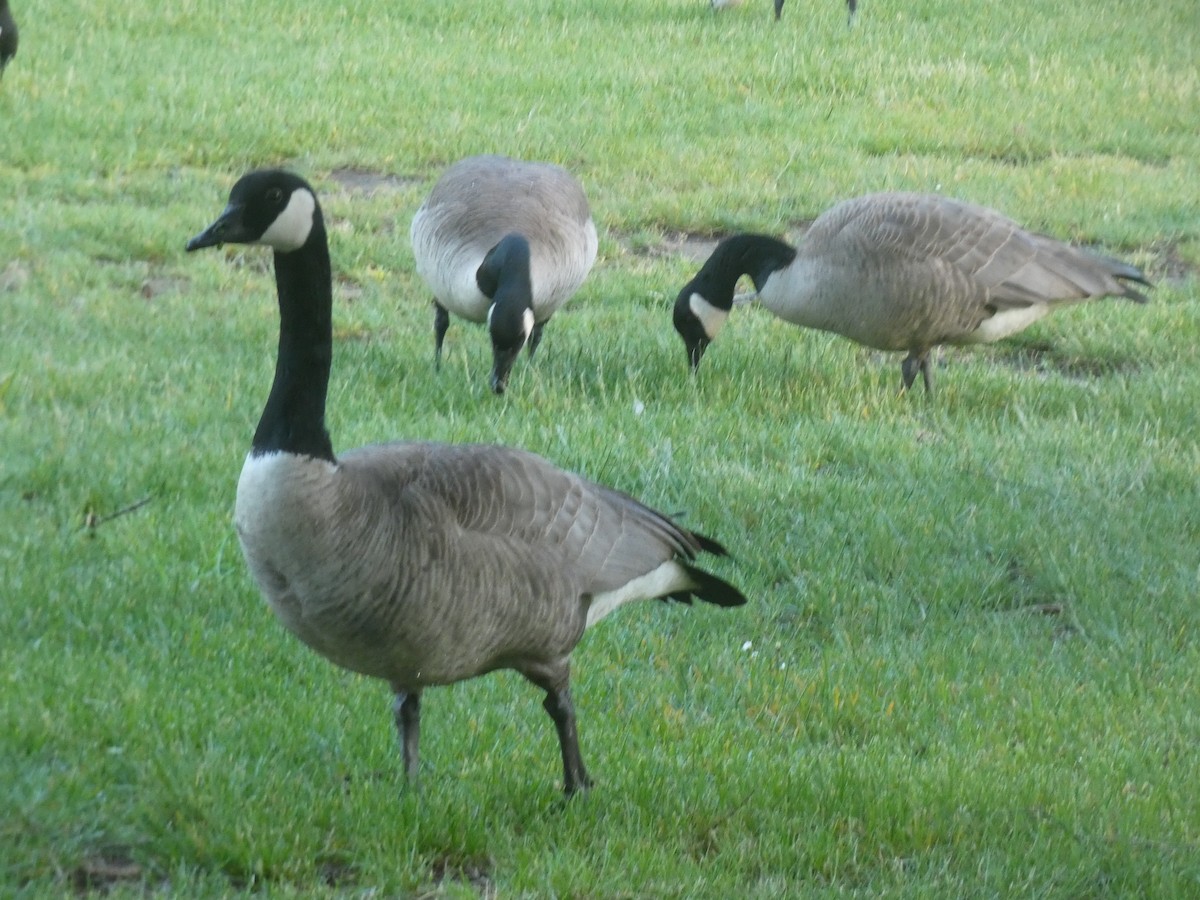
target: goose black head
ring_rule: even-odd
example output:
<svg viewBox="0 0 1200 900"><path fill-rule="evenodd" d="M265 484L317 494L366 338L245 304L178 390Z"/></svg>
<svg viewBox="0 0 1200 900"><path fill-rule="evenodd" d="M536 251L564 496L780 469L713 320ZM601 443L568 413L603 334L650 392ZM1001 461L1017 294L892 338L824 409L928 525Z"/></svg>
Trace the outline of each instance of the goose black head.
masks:
<svg viewBox="0 0 1200 900"><path fill-rule="evenodd" d="M674 328L684 341L690 367L693 371L698 368L700 361L720 326L715 321L721 312L696 290L695 279L679 293L674 310ZM708 315L711 327L715 325L714 333L710 335L700 314Z"/></svg>
<svg viewBox="0 0 1200 900"><path fill-rule="evenodd" d="M751 277L757 291L761 291L772 274L790 265L796 258L795 248L770 236L757 234L737 234L721 241L696 275L679 293L674 310L674 326L685 343L691 368L696 370L705 351L723 327L733 306L737 283L744 274Z"/></svg>
<svg viewBox="0 0 1200 900"><path fill-rule="evenodd" d="M299 249L307 243L320 217L318 204L312 188L300 177L284 170L273 169L253 172L242 177L232 188L226 208L206 230L191 239L185 247L189 252L226 243L258 244L273 247L277 252L288 253Z"/></svg>
<svg viewBox="0 0 1200 900"><path fill-rule="evenodd" d="M734 248L733 239L727 239L719 244L694 278L685 285L678 295L674 309L674 327L684 341L691 369L696 370L705 352L722 328L732 308L735 286L743 273L741 255L731 252Z"/></svg>
<svg viewBox="0 0 1200 900"><path fill-rule="evenodd" d="M13 17L9 8L8 0L0 0L0 77L9 62L16 54L19 41L19 33L16 21Z"/></svg>
<svg viewBox="0 0 1200 900"><path fill-rule="evenodd" d="M481 292L491 300L487 321L493 349L493 370L490 377L490 385L495 393L502 394L505 390L512 367L518 355L529 339L535 325L535 318L532 306L532 286L530 268L530 245L521 234L508 234L488 252L476 273L476 281Z"/></svg>

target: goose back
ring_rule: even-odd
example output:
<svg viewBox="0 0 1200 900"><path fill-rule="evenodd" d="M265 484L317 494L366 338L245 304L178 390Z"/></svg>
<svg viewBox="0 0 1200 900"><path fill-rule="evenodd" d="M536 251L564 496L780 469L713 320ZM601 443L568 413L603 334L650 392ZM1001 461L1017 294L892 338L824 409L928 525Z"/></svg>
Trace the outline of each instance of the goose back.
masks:
<svg viewBox="0 0 1200 900"><path fill-rule="evenodd" d="M1137 269L1026 230L994 210L932 194L881 193L843 201L819 217L798 247L794 264L771 275L759 293L761 301L779 317L799 325L833 331L873 348L919 352L941 343L960 344L991 341L1020 330L1056 306L1108 294L1146 299L1119 279L1142 279Z"/></svg>
<svg viewBox="0 0 1200 900"><path fill-rule="evenodd" d="M466 158L447 169L413 218L411 236L417 271L440 303L456 315L474 322L485 322L490 302L476 283L476 273L487 252L509 233L520 233L529 242L533 309L536 321L544 322L579 288L595 260L599 243L586 195L574 176L559 166L548 163L523 161L490 154Z"/></svg>

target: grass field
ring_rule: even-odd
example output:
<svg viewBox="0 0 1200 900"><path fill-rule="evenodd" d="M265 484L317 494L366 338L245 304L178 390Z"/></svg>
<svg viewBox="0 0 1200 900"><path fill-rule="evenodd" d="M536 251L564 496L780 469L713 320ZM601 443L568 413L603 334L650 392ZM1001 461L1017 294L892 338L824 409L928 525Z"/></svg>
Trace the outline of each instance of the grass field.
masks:
<svg viewBox="0 0 1200 900"><path fill-rule="evenodd" d="M13 1L22 47L0 84L0 895L393 897L1194 896L1200 893L1200 191L1200 8L1194 0L1099 0L1095 4L863 0L853 29L839 0L790 1L777 25L768 0L714 13L703 0L445 0L435 3ZM736 558L718 568L752 599L739 611L644 604L623 610L585 639L573 659L582 748L597 789L564 806L556 741L536 690L509 672L426 694L421 791L406 788L385 686L334 669L274 622L247 573L230 522L236 478L270 382L278 323L267 253L252 247L185 257L183 243L212 220L243 170L278 163L298 170L316 185L332 227L336 341L328 420L336 448L400 437L514 443L638 496L727 543ZM669 307L699 262L687 251L733 229L793 234L835 200L880 189L935 190L994 207L1035 228L1130 259L1158 283L1148 307L1107 300L1058 313L999 346L941 353L936 398L898 394L899 360L741 308L692 379ZM601 232L600 260L579 294L549 326L535 365L519 360L504 398L486 391L490 352L484 332L455 322L440 375L432 372L432 313L407 244L410 217L445 164L478 151L560 161L585 182Z"/></svg>

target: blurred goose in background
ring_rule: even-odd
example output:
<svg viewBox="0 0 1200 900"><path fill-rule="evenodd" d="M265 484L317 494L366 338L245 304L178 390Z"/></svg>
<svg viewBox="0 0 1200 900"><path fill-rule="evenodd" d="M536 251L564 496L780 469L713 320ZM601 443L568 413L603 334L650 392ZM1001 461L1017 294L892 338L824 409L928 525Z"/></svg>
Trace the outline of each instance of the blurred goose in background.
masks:
<svg viewBox="0 0 1200 900"><path fill-rule="evenodd" d="M546 322L581 285L595 261L599 242L586 196L577 179L558 165L516 160L501 156L483 155L466 158L446 170L412 220L411 238L417 271L435 296L435 361L439 363L450 312L475 323L487 322L493 349L493 366L489 385L498 394L505 390L512 365L524 345L533 357Z"/></svg>
<svg viewBox="0 0 1200 900"><path fill-rule="evenodd" d="M877 193L842 202L821 215L796 247L766 235L740 234L721 241L694 279L680 291L674 309L674 324L685 343L690 364L694 370L727 319L739 277L750 275L762 306L791 324L833 332L874 349L908 352L902 363L903 386L908 389L920 372L928 394L933 390L929 353L933 346L990 343L1020 331L1059 306L1106 296L1122 297L1143 304L1147 298L1129 284L1150 284L1137 268L1026 230L994 210L933 194Z"/></svg>
<svg viewBox="0 0 1200 900"><path fill-rule="evenodd" d="M246 175L233 186L226 209L211 226L186 244L189 251L230 242L272 247L281 321L275 378L238 483L234 524L252 575L281 623L309 646L341 667L386 680L395 694L394 711L408 777L418 773L420 699L425 688L512 668L546 692L544 705L557 728L568 795L591 785L580 753L569 681L569 655L586 630L622 604L647 599L701 600L728 608L746 602L736 587L694 565L699 553L726 554L721 546L627 496L583 479L525 451L500 446L399 443L372 445L335 456L324 421L332 348L332 282L326 228L313 188L295 174L272 169Z"/></svg>
<svg viewBox="0 0 1200 900"><path fill-rule="evenodd" d="M19 40L19 31L10 9L8 0L0 0L0 77L2 77L4 70L17 52Z"/></svg>
<svg viewBox="0 0 1200 900"><path fill-rule="evenodd" d="M710 0L711 8L718 9L734 6L740 6L743 0ZM857 5L857 0L847 0L848 14L848 24L852 23ZM784 0L774 0L775 20L780 21Z"/></svg>

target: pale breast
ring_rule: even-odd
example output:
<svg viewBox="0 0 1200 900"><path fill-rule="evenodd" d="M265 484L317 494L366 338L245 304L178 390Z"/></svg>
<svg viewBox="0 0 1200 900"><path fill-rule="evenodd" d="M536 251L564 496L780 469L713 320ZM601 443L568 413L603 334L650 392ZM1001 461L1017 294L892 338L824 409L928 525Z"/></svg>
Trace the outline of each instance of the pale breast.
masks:
<svg viewBox="0 0 1200 900"><path fill-rule="evenodd" d="M239 479L234 521L246 562L265 599L284 626L312 648L346 668L381 676L378 645L382 635L378 614L360 600L380 593L380 588L369 583L373 579L349 545L352 536L339 526L340 503L335 463L287 453L249 454Z"/></svg>
<svg viewBox="0 0 1200 900"><path fill-rule="evenodd" d="M254 578L281 622L306 644L340 666L413 688L453 682L522 660L566 655L584 628L586 612L582 589L537 547L517 538L508 528L469 527L464 511L454 509L450 489L445 493L422 475L430 464L428 447L395 443L348 452L339 465L286 454L251 455L243 468L235 517L242 547ZM458 488L473 476L451 462L446 476Z"/></svg>
<svg viewBox="0 0 1200 900"><path fill-rule="evenodd" d="M495 242L487 245L456 232L454 227L455 211L446 207L430 209L423 207L414 219L411 234L414 256L417 272L440 303L459 317L479 323L485 322L491 302L479 289L475 274L487 251Z"/></svg>
<svg viewBox="0 0 1200 900"><path fill-rule="evenodd" d="M479 291L474 275L488 252L507 235L516 231L529 241L533 308L538 321L545 321L579 288L593 264L598 250L598 237L584 190L572 174L556 165L515 160L496 156L471 157L448 168L414 218L410 232L418 271L442 304L463 318L483 323L491 302Z"/></svg>

